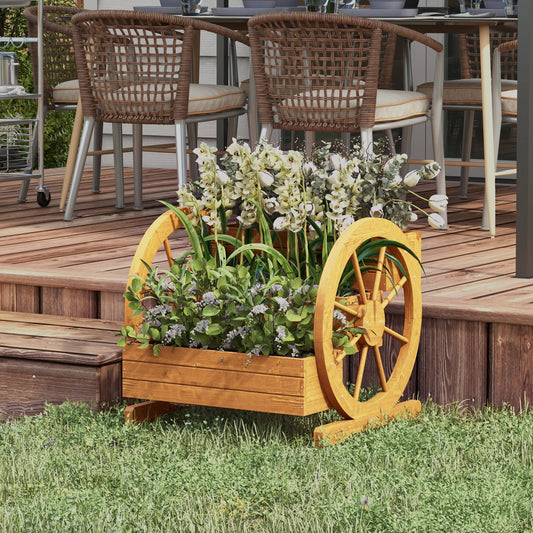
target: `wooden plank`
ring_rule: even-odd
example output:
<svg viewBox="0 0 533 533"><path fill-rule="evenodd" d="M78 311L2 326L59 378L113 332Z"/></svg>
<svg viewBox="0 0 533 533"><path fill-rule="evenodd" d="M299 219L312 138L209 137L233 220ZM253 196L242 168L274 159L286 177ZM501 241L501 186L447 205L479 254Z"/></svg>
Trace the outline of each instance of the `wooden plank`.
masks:
<svg viewBox="0 0 533 533"><path fill-rule="evenodd" d="M490 402L496 406L501 406L506 403L518 410L522 409L531 404L533 397L533 327L510 324L502 324L496 323L491 326L490 344L492 357L491 358Z"/></svg>
<svg viewBox="0 0 533 533"><path fill-rule="evenodd" d="M123 396L129 398L149 399L162 401L236 409L242 409L263 412L302 416L329 409L329 406L324 398L322 409L316 406L310 411L306 407L302 397L282 395L264 394L255 392L226 390L222 389L196 387L185 385L181 385L152 382L133 381L128 379L123 379Z"/></svg>
<svg viewBox="0 0 533 533"><path fill-rule="evenodd" d="M62 315L70 317L98 318L98 294L94 291L90 291L65 288L58 288L42 287L41 292L41 312L47 314Z"/></svg>
<svg viewBox="0 0 533 533"><path fill-rule="evenodd" d="M488 364L487 325L479 322L469 322L457 320L439 320L423 318L422 333L420 341L420 350L421 354L418 360L418 388L421 400L433 399L437 404L443 404L460 401L463 406L476 407L482 407L486 403L488 396L487 384Z"/></svg>
<svg viewBox="0 0 533 533"><path fill-rule="evenodd" d="M316 368L314 357L302 358L296 358L273 356L249 356L245 354L233 352L223 352L212 350L203 350L184 348L177 348L165 347L161 349L158 357L153 355L151 348L139 349L138 345L132 344L125 347L123 351L123 362L129 361L151 363L163 366L175 366L212 369L222 369L232 371L242 371L267 375L301 377L307 372L312 372L312 368Z"/></svg>
<svg viewBox="0 0 533 533"><path fill-rule="evenodd" d="M145 381L202 387L232 391L245 391L266 392L274 394L282 394L290 396L303 396L304 390L304 376L297 377L249 372L230 371L224 368L216 369L175 365L164 365L136 362L124 360L122 370L124 379Z"/></svg>

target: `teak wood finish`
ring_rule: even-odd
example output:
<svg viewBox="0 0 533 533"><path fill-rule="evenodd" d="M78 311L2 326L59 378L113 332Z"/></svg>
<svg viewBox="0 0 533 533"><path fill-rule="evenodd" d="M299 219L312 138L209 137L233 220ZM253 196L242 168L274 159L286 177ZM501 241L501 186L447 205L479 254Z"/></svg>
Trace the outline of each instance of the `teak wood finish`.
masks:
<svg viewBox="0 0 533 533"><path fill-rule="evenodd" d="M316 445L334 444L373 424L382 424L401 416L414 416L420 413L420 401L413 400L397 403L407 386L416 358L421 328L421 267L417 259L403 250L390 246L381 249L376 267L378 273L369 285L363 278L356 254L356 249L368 239L390 239L409 245L406 236L392 222L376 219L365 219L355 223L338 239L325 266L318 293L315 315L315 357L296 359L273 356L250 357L246 354L184 348L164 348L159 357L154 357L151 348L141 349L135 343L124 348L123 355L123 397L150 399L153 403L128 406L125 415L126 420L139 422L169 411L169 403L206 405L304 416L334 407L345 420L315 428L314 437ZM129 278L146 276L148 268L162 249L170 266L174 256L169 237L182 226L175 213L168 211L160 216L150 227L141 241L132 262ZM334 309L356 320L354 324L365 330L365 334L353 336L350 341L359 355L352 364L357 368L353 394L345 386L344 372L346 351L333 348L332 338ZM378 372L381 391L368 401L359 400L369 351L373 355ZM388 276L384 267L385 249L401 263L404 271L389 293L381 291L381 276ZM354 295L344 299L337 297L340 278L349 263L355 272ZM397 351L391 371L387 377L380 349L387 337L394 339ZM394 299L403 300L404 318L393 326L385 320L385 309ZM125 303L125 324L136 327L140 321Z"/></svg>

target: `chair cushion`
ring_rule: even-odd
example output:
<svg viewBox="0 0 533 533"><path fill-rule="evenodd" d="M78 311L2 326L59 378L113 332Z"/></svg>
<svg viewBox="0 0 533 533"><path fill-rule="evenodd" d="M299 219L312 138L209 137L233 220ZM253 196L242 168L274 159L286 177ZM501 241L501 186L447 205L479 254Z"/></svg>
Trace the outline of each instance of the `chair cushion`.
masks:
<svg viewBox="0 0 533 533"><path fill-rule="evenodd" d="M460 104L481 105L482 100L481 89L481 79L477 78L472 79L444 80L443 99L443 104ZM418 86L416 90L428 95L431 99L433 91L433 83L429 82ZM517 87L517 80L502 80L502 91L512 90Z"/></svg>
<svg viewBox="0 0 533 533"><path fill-rule="evenodd" d="M426 95L411 91L377 89L375 122L385 122L401 120L426 114L428 112L430 100ZM317 120L316 113L310 102L319 100L321 106L327 106L333 95L333 91L329 89L325 91L312 90L311 92L307 91L288 101L288 107L297 109L294 119L301 122L305 120L306 106L309 110L309 121ZM340 96L342 100L341 109L349 109L354 108L357 102L355 97L349 97L355 92L343 89ZM285 115L291 119L290 109L285 109ZM346 114L339 112L339 118L346 118ZM339 92L335 90L335 96L339 97ZM346 103L354 104L346 106Z"/></svg>
<svg viewBox="0 0 533 533"><path fill-rule="evenodd" d="M188 114L193 115L209 114L244 107L246 100L246 94L243 89L235 86L208 84L190 84ZM156 95L154 102L164 104L153 108L153 112L157 114L170 112L170 100L172 95L168 92L169 88L168 84L156 83L152 83L143 85L144 90ZM121 101L126 101L131 100L127 95L136 95L139 90L139 86L128 86L115 92L114 97ZM140 113L143 106L134 98L132 103L136 108L138 105ZM147 113L151 112L146 108Z"/></svg>
<svg viewBox="0 0 533 533"><path fill-rule="evenodd" d="M199 84L191 84L189 94L189 104L188 111L189 115L193 115L214 113L232 109L237 109L243 107L246 102L246 91L242 88L225 85Z"/></svg>
<svg viewBox="0 0 533 533"><path fill-rule="evenodd" d="M79 97L79 83L77 79L63 82L59 84L53 88L53 97L54 103L59 104L77 104Z"/></svg>
<svg viewBox="0 0 533 533"><path fill-rule="evenodd" d="M517 116L517 89L514 90L510 90L503 92L501 97L502 103L502 113L506 115L510 115Z"/></svg>

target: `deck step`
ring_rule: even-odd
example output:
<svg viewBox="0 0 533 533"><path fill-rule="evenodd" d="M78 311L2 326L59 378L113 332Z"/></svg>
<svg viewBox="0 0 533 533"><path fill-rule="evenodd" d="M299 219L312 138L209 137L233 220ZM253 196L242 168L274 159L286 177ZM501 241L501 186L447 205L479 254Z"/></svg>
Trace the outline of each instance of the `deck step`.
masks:
<svg viewBox="0 0 533 533"><path fill-rule="evenodd" d="M120 322L96 319L86 319L29 313L0 311L0 419L42 412L46 403L59 404L66 400L89 403L95 409L121 400L121 368L122 350L117 345L117 334L121 326Z"/></svg>

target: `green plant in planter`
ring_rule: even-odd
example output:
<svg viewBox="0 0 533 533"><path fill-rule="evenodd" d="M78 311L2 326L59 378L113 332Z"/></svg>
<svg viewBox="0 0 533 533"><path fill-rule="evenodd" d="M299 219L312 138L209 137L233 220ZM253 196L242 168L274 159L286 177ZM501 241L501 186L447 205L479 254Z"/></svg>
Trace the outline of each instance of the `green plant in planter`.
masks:
<svg viewBox="0 0 533 533"><path fill-rule="evenodd" d="M328 152L328 145L320 150L313 162L306 162L298 151L285 153L264 144L253 153L247 146L235 143L229 147L223 170L217 166L213 150L204 145L197 150L202 180L193 186L202 193L196 197L191 190L179 190L178 195L186 210L165 203L179 218L188 234L192 248L176 258L169 271L149 268L145 279L135 278L124 295L135 315L143 318L137 330L132 325L122 329L121 346L136 340L142 348L153 345L156 356L161 346L180 346L257 354L302 357L313 354L313 324L315 304L322 268L337 237L357 211L362 211L365 200L360 198L351 203L357 207L352 213L339 199L350 174L358 173L360 161L335 160ZM350 340L366 331L353 325L359 317L345 314L335 309L333 339L334 347L343 347L347 354L356 352ZM392 246L414 253L402 243L381 239L364 242L356 252L361 271L374 270L380 248ZM397 174L403 158L393 158L393 163L384 162L367 172L373 176ZM337 296L341 299L353 296L354 270L347 267ZM418 174L430 176L439 169L428 164ZM228 234L228 222L233 216L238 226L234 234ZM402 264L389 253L386 257L405 275ZM367 182L353 178L353 193ZM411 204L399 198L397 203L411 209Z"/></svg>

